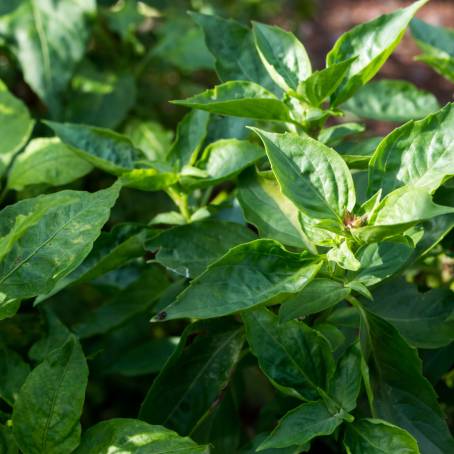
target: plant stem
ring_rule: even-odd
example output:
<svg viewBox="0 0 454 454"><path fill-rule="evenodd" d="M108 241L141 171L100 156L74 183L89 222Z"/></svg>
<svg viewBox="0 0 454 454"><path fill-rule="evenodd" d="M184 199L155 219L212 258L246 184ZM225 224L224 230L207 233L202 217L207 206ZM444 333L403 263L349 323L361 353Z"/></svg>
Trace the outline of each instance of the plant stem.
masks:
<svg viewBox="0 0 454 454"><path fill-rule="evenodd" d="M169 187L166 191L173 201L186 221L189 222L191 215L189 208L188 199L188 194L178 192L175 188Z"/></svg>

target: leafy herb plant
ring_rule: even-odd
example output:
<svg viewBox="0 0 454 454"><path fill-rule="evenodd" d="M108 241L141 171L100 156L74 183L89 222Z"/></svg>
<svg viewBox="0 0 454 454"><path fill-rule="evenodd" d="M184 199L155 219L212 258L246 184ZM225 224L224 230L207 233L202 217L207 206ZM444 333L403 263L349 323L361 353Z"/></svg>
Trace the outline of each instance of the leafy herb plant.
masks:
<svg viewBox="0 0 454 454"><path fill-rule="evenodd" d="M293 34L278 27L253 21L251 29L231 19L193 12L194 33L204 33L204 61L214 66L221 84L173 103L191 108L178 124L174 136L155 122L109 111L128 82L124 74L103 83L120 86L109 91L87 62L81 64L90 36L90 18L97 11L94 1L29 0L5 9L0 17L2 44L21 67L25 79L46 110L37 123L25 104L0 83L0 171L3 183L0 229L0 452L5 453L244 453L346 452L350 454L446 454L454 452L454 444L446 418L453 405L437 396L435 389L445 392L452 380L454 312L450 270L441 287L430 289L423 270L447 254L454 217L453 187L450 178L454 173L454 103L441 106L433 95L399 79L370 82L397 46L409 25L422 54L416 57L453 81L454 33L413 18L425 0L357 26L339 37L326 58L326 67L314 72L304 46ZM136 78L144 72L143 49L132 30L139 11L128 1L125 10L110 10L104 19L140 57ZM388 121L399 124L385 137L372 136L360 120ZM69 85L90 95L75 102L64 99ZM99 414L99 402L109 410ZM106 396L104 386L115 390Z"/></svg>

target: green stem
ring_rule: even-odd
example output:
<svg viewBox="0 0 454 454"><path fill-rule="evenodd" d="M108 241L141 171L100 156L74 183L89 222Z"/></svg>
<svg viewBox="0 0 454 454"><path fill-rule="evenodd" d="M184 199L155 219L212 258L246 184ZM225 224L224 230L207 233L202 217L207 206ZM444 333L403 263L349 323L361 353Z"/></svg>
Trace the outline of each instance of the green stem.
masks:
<svg viewBox="0 0 454 454"><path fill-rule="evenodd" d="M188 202L188 194L178 192L175 188L170 187L166 191L173 201L186 221L189 222L191 215Z"/></svg>
<svg viewBox="0 0 454 454"><path fill-rule="evenodd" d="M5 185L3 189L0 194L0 205L3 202L6 196L9 191L8 187L5 183Z"/></svg>

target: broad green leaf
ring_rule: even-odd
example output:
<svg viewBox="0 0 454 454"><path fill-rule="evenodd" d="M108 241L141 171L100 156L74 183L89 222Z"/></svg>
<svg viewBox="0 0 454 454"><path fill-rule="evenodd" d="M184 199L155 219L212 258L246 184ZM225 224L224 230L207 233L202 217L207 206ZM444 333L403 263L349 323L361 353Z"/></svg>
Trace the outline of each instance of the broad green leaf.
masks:
<svg viewBox="0 0 454 454"><path fill-rule="evenodd" d="M35 301L35 305L39 304L68 286L92 280L108 272L125 265L132 260L144 254L144 242L148 230L137 224L116 224L110 232L102 232L100 236L95 242L92 249L86 258L75 270L65 277L57 282L54 288L47 294L39 295Z"/></svg>
<svg viewBox="0 0 454 454"><path fill-rule="evenodd" d="M154 381L141 407L139 418L153 424L160 424L175 430L179 433L185 435L190 433L201 419L207 415L215 406L220 393L228 384L232 371L238 360L244 340L244 335L241 326L235 323L224 320L198 322L189 326L183 334L179 346L159 375ZM195 337L190 343L188 337Z"/></svg>
<svg viewBox="0 0 454 454"><path fill-rule="evenodd" d="M318 136L318 140L326 145L333 147L337 145L341 142L347 137L359 134L365 131L365 127L361 124L351 122L353 123L345 123L337 125L332 126L321 130Z"/></svg>
<svg viewBox="0 0 454 454"><path fill-rule="evenodd" d="M47 121L45 123L51 128L64 144L66 144L74 153L94 166L114 175L120 175L134 168L137 161L145 158L142 152L133 146L131 142L127 137L107 129L76 124L66 123L59 123Z"/></svg>
<svg viewBox="0 0 454 454"><path fill-rule="evenodd" d="M100 422L86 431L83 436L79 447L74 454L113 454L114 452L123 453L133 453L162 454L167 453L192 454L208 454L210 448L198 445L189 438L180 436L175 432L161 426L151 425L143 421L133 419L117 418Z"/></svg>
<svg viewBox="0 0 454 454"><path fill-rule="evenodd" d="M347 450L348 454L382 454L386 453L401 454L419 454L420 452L416 440L406 431L385 421L377 419L361 419L347 425L344 437L344 444Z"/></svg>
<svg viewBox="0 0 454 454"><path fill-rule="evenodd" d="M327 56L327 67L340 63L353 57L358 57L350 66L345 79L334 95L334 104L338 105L347 99L359 88L367 83L380 69L399 43L410 21L417 11L428 1L420 0L407 7L379 17L369 22L358 25L342 35L337 41Z"/></svg>
<svg viewBox="0 0 454 454"><path fill-rule="evenodd" d="M202 28L205 35L205 40L208 48L215 58L215 65L217 73L221 81L225 82L231 80L245 80L255 82L269 89L273 90L274 84L263 65L255 47L252 32L246 27L234 20L230 19L224 19L218 16L201 14L192 12L191 16L196 23Z"/></svg>
<svg viewBox="0 0 454 454"><path fill-rule="evenodd" d="M351 211L355 205L355 192L352 177L347 166L340 156L334 150L307 136L299 136L294 133L276 134L254 129L263 142L274 173L280 185L283 194L307 215L320 219L328 219L340 223L346 211Z"/></svg>
<svg viewBox="0 0 454 454"><path fill-rule="evenodd" d="M20 306L20 300L12 298L8 298L5 294L0 292L0 320L12 317L16 314Z"/></svg>
<svg viewBox="0 0 454 454"><path fill-rule="evenodd" d="M264 156L263 149L257 145L245 140L229 139L222 139L210 144L205 150L201 158L197 165L197 169L201 171L200 177L185 176L185 168L182 172L183 176L180 180L182 186L190 189L215 185L232 178L249 166Z"/></svg>
<svg viewBox="0 0 454 454"><path fill-rule="evenodd" d="M139 168L123 172L122 172L120 180L123 186L145 191L156 191L164 189L178 182L178 175L175 171L169 164L156 162L152 163L145 163L146 168Z"/></svg>
<svg viewBox="0 0 454 454"><path fill-rule="evenodd" d="M260 174L251 169L246 171L240 176L239 181L238 199L245 217L248 221L256 226L262 237L274 239L286 245L310 250L315 253L314 249L301 227L298 217L298 211L295 205L281 193L278 183L273 177L265 174Z"/></svg>
<svg viewBox="0 0 454 454"><path fill-rule="evenodd" d="M272 26L256 22L253 22L253 33L256 46L261 59L265 67L273 80L285 91L292 90L296 90L299 82L304 80L311 75L311 64L309 58L305 49L301 42L290 32L288 32L276 26Z"/></svg>
<svg viewBox="0 0 454 454"><path fill-rule="evenodd" d="M90 34L87 17L95 12L96 4L95 0L80 0L76 2L70 2L63 0L24 0L19 7L12 13L10 30L13 43L11 47L21 66L25 80L47 105L54 116L59 114L61 107L61 96L73 74L74 69L83 56Z"/></svg>
<svg viewBox="0 0 454 454"><path fill-rule="evenodd" d="M405 186L395 190L383 199L369 222L375 226L391 226L397 224L408 224L415 223L438 216L454 212L454 208L438 205L433 202L431 196L426 189L412 186Z"/></svg>
<svg viewBox="0 0 454 454"><path fill-rule="evenodd" d="M205 110L211 113L263 120L286 122L291 121L290 112L287 106L273 94L261 86L253 82L243 81L230 81L214 87L184 100L172 101L175 104L181 105L192 108Z"/></svg>
<svg viewBox="0 0 454 454"><path fill-rule="evenodd" d="M18 191L23 190L25 187L37 184L56 186L64 185L84 176L92 170L92 166L86 161L80 158L66 146L58 138L39 138L31 141L26 148L16 159L13 164L8 177L8 187Z"/></svg>
<svg viewBox="0 0 454 454"><path fill-rule="evenodd" d="M347 273L347 278L351 281L357 281L362 283L367 286L374 285L400 271L408 262L413 251L412 247L405 243L399 242L384 241L379 243L371 243L363 246L357 251L356 256L360 263L360 268L355 272L351 272Z"/></svg>
<svg viewBox="0 0 454 454"><path fill-rule="evenodd" d="M36 362L41 362L49 355L51 351L62 346L66 341L70 337L71 333L67 327L62 323L52 310L44 306L43 310L47 324L47 335L33 344L29 352L29 357Z"/></svg>
<svg viewBox="0 0 454 454"><path fill-rule="evenodd" d="M352 57L352 58L330 66L322 70L315 72L306 79L298 84L297 89L297 95L309 104L315 107L319 107L321 103L336 91L353 62L355 61L356 57Z"/></svg>
<svg viewBox="0 0 454 454"><path fill-rule="evenodd" d="M175 302L166 308L162 314L158 314L158 318L172 319L189 317L202 318L211 318L233 313L253 307L266 302L276 296L287 293L294 293L302 289L317 273L322 264L305 253L292 253L287 251L278 243L272 240L262 239L240 245L233 248L217 261L212 263L205 272L192 281L190 286L180 294Z"/></svg>
<svg viewBox="0 0 454 454"><path fill-rule="evenodd" d="M335 373L330 386L330 394L346 412L350 412L356 408L356 404L361 387L362 380L361 371L361 353L358 345L355 343L342 355L338 361Z"/></svg>
<svg viewBox="0 0 454 454"><path fill-rule="evenodd" d="M72 452L79 444L81 430L79 422L82 411L88 375L87 364L81 347L76 338L72 335L61 348L52 351L47 358L30 373L20 391L13 412L13 430L17 443L24 454L63 453Z"/></svg>
<svg viewBox="0 0 454 454"><path fill-rule="evenodd" d="M110 188L93 193L78 191L62 191L25 200L9 206L0 211L0 236L6 234L14 225L19 216L25 216L45 208L45 214L22 235L0 263L0 284L2 291L12 298L26 298L49 292L59 280L67 275L77 267L89 253L95 240L99 235L102 227L109 217L110 211L118 196L120 187L117 183Z"/></svg>
<svg viewBox="0 0 454 454"><path fill-rule="evenodd" d="M322 311L331 307L342 301L349 294L351 290L343 286L340 282L326 278L315 278L310 283L294 296L283 302L279 310L279 318L280 322L285 322L292 319L305 316Z"/></svg>
<svg viewBox="0 0 454 454"><path fill-rule="evenodd" d="M450 103L439 111L421 120L407 123L386 136L378 146L369 164L369 193L371 194L382 188L384 195L401 186L408 184L432 192L440 186L446 178L454 174L454 103Z"/></svg>
<svg viewBox="0 0 454 454"><path fill-rule="evenodd" d="M341 155L348 165L350 169L366 169L375 150L383 138L381 137L371 137L358 141L346 141L335 146L336 151ZM358 195L358 203L360 198Z"/></svg>
<svg viewBox="0 0 454 454"><path fill-rule="evenodd" d="M85 62L72 80L68 96L69 100L65 109L65 121L72 123L80 123L107 128L116 128L126 117L136 100L136 87L133 75L126 73L115 73L108 71L100 71Z"/></svg>
<svg viewBox="0 0 454 454"><path fill-rule="evenodd" d="M452 303L452 292L446 289L434 289L423 293L419 292L416 286L406 283L402 278L381 286L374 290L374 302L366 305L368 310L392 324L409 343L419 348L440 348L454 341L454 309Z"/></svg>
<svg viewBox="0 0 454 454"><path fill-rule="evenodd" d="M209 220L176 227L163 232L146 243L145 248L150 251L158 251L156 255L155 260L167 268L186 277L194 277L202 273L209 264L217 260L236 245L254 240L255 236L252 231L239 224L223 221Z"/></svg>
<svg viewBox="0 0 454 454"><path fill-rule="evenodd" d="M424 90L419 89L411 83L403 80L381 80L376 82L372 82L363 87L351 98L346 103L341 106L345 110L354 114L358 117L382 121L391 121L402 122L410 120L422 118L440 109L438 102L434 95Z"/></svg>
<svg viewBox="0 0 454 454"><path fill-rule="evenodd" d="M9 405L12 407L17 398L18 393L30 371L30 366L26 363L24 361L19 354L0 343L0 398L4 400Z"/></svg>
<svg viewBox="0 0 454 454"><path fill-rule="evenodd" d="M278 425L259 447L260 450L270 448L283 448L298 444L304 444L318 436L328 435L332 434L335 430L343 421L342 412L332 414L322 401L305 403L290 411L279 421Z"/></svg>
<svg viewBox="0 0 454 454"><path fill-rule="evenodd" d="M151 315L150 311L155 302L162 294L169 284L168 278L160 267L154 266L148 268L139 278L123 290L116 293L113 299L91 311L86 311L81 321L73 327L74 332L82 339L99 334L105 333L126 322L136 315L148 311L144 316L146 317Z"/></svg>
<svg viewBox="0 0 454 454"><path fill-rule="evenodd" d="M342 268L346 270L357 271L361 265L359 261L351 250L348 243L345 239L339 246L334 247L330 249L326 255L327 260L335 263Z"/></svg>
<svg viewBox="0 0 454 454"><path fill-rule="evenodd" d="M259 451L263 454L300 454L304 452L308 452L310 448L310 443L300 446L293 446L286 448L282 448L272 449L274 448L266 449L262 449ZM254 439L239 451L239 454L257 454L257 450L263 441L267 438L268 434L267 432L263 432L257 435L256 435Z"/></svg>
<svg viewBox="0 0 454 454"><path fill-rule="evenodd" d="M26 106L9 92L5 84L0 79L0 135L2 138L0 145L0 176L3 174L5 169L9 164L15 153L21 149L26 143L33 129L34 123Z"/></svg>
<svg viewBox="0 0 454 454"><path fill-rule="evenodd" d="M193 110L182 119L178 125L175 140L168 151L166 157L171 163L175 163L180 170L186 164L193 165L197 157L200 149L206 136L209 118L209 114L203 111Z"/></svg>
<svg viewBox="0 0 454 454"><path fill-rule="evenodd" d="M164 161L168 152L172 145L173 132L164 128L163 126L156 122L149 120L133 119L127 123L124 132L128 137L136 148L142 150L148 160L153 161Z"/></svg>
<svg viewBox="0 0 454 454"><path fill-rule="evenodd" d="M436 394L427 379L423 377L421 370L421 362L415 349L410 347L393 327L385 321L367 311L366 316L367 325L362 327L363 333L368 339L370 350L371 377L373 382L375 407L377 416L406 430L416 439L422 454L444 454L454 450L454 441L450 434L437 400Z"/></svg>
<svg viewBox="0 0 454 454"><path fill-rule="evenodd" d="M334 362L328 342L320 333L301 322L292 320L284 323L280 323L277 316L267 309L262 308L246 312L241 315L245 324L247 339L252 352L258 359L260 367L270 380L280 388L293 389L293 393L307 400L316 400L325 395L324 390L328 390L329 382L334 372Z"/></svg>
<svg viewBox="0 0 454 454"><path fill-rule="evenodd" d="M416 59L424 62L431 66L436 71L454 83L454 30L430 24L416 18L410 22L410 28L412 35L423 52L423 54L417 56Z"/></svg>

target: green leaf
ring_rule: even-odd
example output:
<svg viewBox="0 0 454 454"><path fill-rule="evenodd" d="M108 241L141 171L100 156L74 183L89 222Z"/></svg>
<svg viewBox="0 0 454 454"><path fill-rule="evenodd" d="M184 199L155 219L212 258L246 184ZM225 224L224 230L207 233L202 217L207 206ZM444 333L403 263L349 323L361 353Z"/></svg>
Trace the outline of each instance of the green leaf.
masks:
<svg viewBox="0 0 454 454"><path fill-rule="evenodd" d="M362 380L361 371L361 353L358 345L355 343L342 355L338 361L335 373L332 381L330 385L330 394L340 405L345 412L350 412L356 408L356 404L361 387Z"/></svg>
<svg viewBox="0 0 454 454"><path fill-rule="evenodd" d="M342 35L337 41L327 56L327 67L337 64L356 56L357 58L350 66L345 79L334 95L334 104L338 105L346 100L359 88L367 83L380 69L399 43L409 22L418 10L428 1L420 0L407 7L379 17L369 22L358 25Z"/></svg>
<svg viewBox="0 0 454 454"><path fill-rule="evenodd" d="M145 158L142 152L133 146L131 142L127 137L107 129L87 126L78 124L64 123L59 123L47 121L44 123L51 128L64 144L77 155L89 162L94 166L114 175L120 175L134 168L137 161Z"/></svg>
<svg viewBox="0 0 454 454"><path fill-rule="evenodd" d="M211 113L263 120L286 122L291 121L289 109L285 104L269 91L254 82L242 81L230 81L214 87L184 100L172 101L175 104L181 105L192 108L205 110Z"/></svg>
<svg viewBox="0 0 454 454"><path fill-rule="evenodd" d="M225 82L231 80L243 80L255 82L270 90L274 91L275 86L264 67L255 47L252 32L246 27L234 20L230 19L226 19L213 15L208 15L191 12L191 16L196 23L202 28L205 35L205 40L208 48L215 58L215 65L217 73L220 79Z"/></svg>
<svg viewBox="0 0 454 454"><path fill-rule="evenodd" d="M335 263L342 268L346 270L356 271L360 268L361 264L360 263L351 250L347 241L345 240L338 246L334 247L330 249L326 255L327 260Z"/></svg>
<svg viewBox="0 0 454 454"><path fill-rule="evenodd" d="M383 199L369 222L375 226L389 226L403 224L411 224L430 219L434 217L454 212L454 208L438 205L433 202L430 194L423 188L411 186L405 186L395 190Z"/></svg>
<svg viewBox="0 0 454 454"><path fill-rule="evenodd" d="M360 263L360 268L355 272L351 272L347 273L347 280L360 282L367 286L372 286L400 271L409 260L413 252L413 248L406 243L386 241L384 242L367 244L359 248L356 255Z"/></svg>
<svg viewBox="0 0 454 454"><path fill-rule="evenodd" d="M256 310L246 311L241 315L245 324L247 339L252 352L257 357L261 369L279 389L290 392L289 388L294 389L293 393L306 400L316 400L325 395L324 390L328 388L330 380L334 372L334 362L328 342L319 332L298 321L279 323L278 317L264 307Z"/></svg>
<svg viewBox="0 0 454 454"><path fill-rule="evenodd" d="M136 315L148 311L144 316L146 317L151 315L150 310L158 298L159 298L169 285L169 280L164 271L156 266L151 266L135 281L123 290L116 293L113 299L91 311L86 311L83 315L82 320L73 327L74 332L82 339L99 334L105 333L123 324Z"/></svg>
<svg viewBox="0 0 454 454"><path fill-rule="evenodd" d="M336 145L336 150L346 162L350 169L364 169L368 166L370 159L378 145L383 138L381 137L371 137L363 140L351 142L347 141ZM366 186L367 182L365 182Z"/></svg>
<svg viewBox="0 0 454 454"><path fill-rule="evenodd" d="M0 177L4 172L5 168L9 165L15 153L21 149L26 143L33 129L34 123L26 106L9 92L5 84L0 79L0 135L2 138L0 145Z"/></svg>
<svg viewBox="0 0 454 454"><path fill-rule="evenodd" d="M361 124L351 122L353 123L345 123L337 125L332 126L321 130L318 136L318 140L326 145L331 146L336 146L341 142L347 137L354 135L359 134L365 131L365 127Z"/></svg>
<svg viewBox="0 0 454 454"><path fill-rule="evenodd" d="M326 278L315 278L297 294L284 301L279 310L279 318L280 322L285 322L292 319L305 316L325 310L339 303L350 293L350 289L343 286L340 282Z"/></svg>
<svg viewBox="0 0 454 454"><path fill-rule="evenodd" d="M447 78L454 83L454 49L453 45L454 37L454 30L433 25L416 18L410 22L410 28L412 35L423 52L423 54L417 56L416 59L424 62L431 66L436 71Z"/></svg>
<svg viewBox="0 0 454 454"><path fill-rule="evenodd" d="M420 119L440 109L438 102L434 95L427 91L418 89L416 86L409 82L401 80L381 80L376 82L372 82L363 87L341 107L361 118L365 118L382 121L391 121L402 122L414 119Z"/></svg>
<svg viewBox="0 0 454 454"><path fill-rule="evenodd" d="M73 74L74 69L83 56L90 33L88 25L88 16L95 12L96 4L95 0L82 0L75 2L69 2L61 0L54 1L51 6L48 0L24 0L14 12L11 18L10 37L13 41L11 48L20 63L24 75L24 79L47 105L54 116L59 114L61 107L61 96Z"/></svg>
<svg viewBox="0 0 454 454"><path fill-rule="evenodd" d="M163 126L156 122L148 120L133 119L127 123L124 132L128 137L136 148L142 150L148 160L153 161L165 161L168 152L172 145L173 132L164 128Z"/></svg>
<svg viewBox="0 0 454 454"><path fill-rule="evenodd" d="M173 429L184 435L189 434L196 426L199 421L212 411L217 404L221 391L227 386L233 369L237 363L244 340L244 335L241 326L235 323L224 320L198 322L188 327L183 334L177 349L159 375L154 381L141 407L139 418L153 424L161 424Z"/></svg>
<svg viewBox="0 0 454 454"><path fill-rule="evenodd" d="M68 95L69 101L65 109L65 121L73 123L80 123L107 128L116 128L124 120L136 101L136 87L133 75L125 73L116 73L108 71L100 71L85 62L72 80Z"/></svg>
<svg viewBox="0 0 454 454"><path fill-rule="evenodd" d="M231 139L222 139L210 144L205 150L200 160L197 164L197 170L201 169L202 175L198 177L185 176L185 170L191 169L183 169L183 176L180 180L182 186L192 189L214 185L234 177L244 169L252 164L264 156L263 149L257 145L245 140Z"/></svg>
<svg viewBox="0 0 454 454"><path fill-rule="evenodd" d="M143 421L133 419L117 418L100 422L86 431L82 438L81 444L75 452L75 454L110 454L114 448L117 452L128 453L136 453L143 452L149 454L159 454L175 452L183 454L208 454L209 450L207 446L200 446L187 437L181 437L175 432L161 426L151 425Z"/></svg>
<svg viewBox="0 0 454 454"><path fill-rule="evenodd" d="M344 437L344 444L347 450L348 454L382 454L386 453L401 454L420 454L417 442L408 432L385 421L376 419L361 419L347 425Z"/></svg>
<svg viewBox="0 0 454 454"><path fill-rule="evenodd" d="M419 348L439 348L449 344L454 340L454 309L452 305L452 293L446 289L434 289L424 293L420 293L415 285L408 284L402 278L385 284L374 290L374 303L367 304L367 309L371 312L392 324L409 343Z"/></svg>
<svg viewBox="0 0 454 454"><path fill-rule="evenodd" d="M62 346L71 335L71 333L68 328L64 325L54 313L53 311L44 306L44 313L47 323L47 335L33 344L29 352L29 357L36 362L41 362L49 355L51 351Z"/></svg>
<svg viewBox="0 0 454 454"><path fill-rule="evenodd" d="M0 237L8 232L16 222L19 216L26 216L37 211L45 210L45 214L25 231L0 263L0 284L2 291L12 298L26 298L49 292L59 280L75 269L89 253L95 240L99 235L102 227L108 219L110 211L118 196L120 187L117 183L110 188L93 193L78 191L62 191L21 201L0 211Z"/></svg>
<svg viewBox="0 0 454 454"><path fill-rule="evenodd" d="M276 26L272 26L256 22L253 22L253 33L256 46L261 59L265 67L273 80L285 91L292 90L296 90L299 82L304 80L312 73L310 60L304 47L300 41L290 32L288 32Z"/></svg>
<svg viewBox="0 0 454 454"><path fill-rule="evenodd" d="M313 245L312 245L301 227L298 217L298 210L292 202L281 193L278 183L272 176L261 173L256 173L253 169L243 172L239 179L238 199L246 219L256 227L260 233L261 237L270 238L279 241L285 245L292 246L309 250L314 253L316 252Z"/></svg>
<svg viewBox="0 0 454 454"><path fill-rule="evenodd" d="M80 345L74 336L71 336L61 348L52 351L47 358L30 373L20 391L13 412L13 430L17 443L24 454L59 453L71 452L78 446L81 432L79 421L82 411L88 375L87 363Z"/></svg>
<svg viewBox="0 0 454 454"><path fill-rule="evenodd" d="M86 161L80 158L58 139L37 138L31 141L26 148L15 160L8 177L8 188L20 191L26 187L37 184L43 184L53 186L57 186L64 185L84 176L92 170L92 166Z"/></svg>
<svg viewBox="0 0 454 454"><path fill-rule="evenodd" d="M378 146L369 164L369 193L371 194L382 188L384 195L401 186L408 184L432 192L440 186L446 178L454 174L454 147L453 143L454 133L454 103L450 103L439 111L421 120L407 123L386 136Z"/></svg>
<svg viewBox="0 0 454 454"><path fill-rule="evenodd" d="M146 250L153 251L158 250L155 260L167 268L186 277L194 277L202 273L209 264L217 260L233 247L239 244L251 241L256 238L254 234L244 226L235 223L213 220L209 220L177 227L167 230L152 239L145 244Z"/></svg>
<svg viewBox="0 0 454 454"><path fill-rule="evenodd" d="M322 70L315 72L306 79L298 84L297 89L297 95L309 104L315 107L319 107L323 101L333 94L340 85L353 62L355 61L356 57L352 57L352 58L330 66Z"/></svg>
<svg viewBox="0 0 454 454"><path fill-rule="evenodd" d="M294 293L302 289L317 273L322 264L305 253L292 253L287 251L278 243L272 240L261 239L240 245L233 248L217 261L211 264L205 272L192 281L190 286L178 296L177 300L169 306L165 310L158 318L172 319L189 317L204 318L211 318L238 312L266 302L276 296L287 293Z"/></svg>
<svg viewBox="0 0 454 454"><path fill-rule="evenodd" d="M328 435L332 434L335 430L343 421L342 412L332 414L322 401L305 403L290 411L279 421L278 425L259 447L259 451L269 448L283 448L298 444L305 444L317 436Z"/></svg>
<svg viewBox="0 0 454 454"><path fill-rule="evenodd" d="M18 454L18 450L17 445L14 438L13 433L11 428L0 425L0 451L4 454Z"/></svg>
<svg viewBox="0 0 454 454"><path fill-rule="evenodd" d="M29 364L25 363L19 354L0 343L0 398L4 400L6 403L12 407L17 398L20 388L24 382L30 371Z"/></svg>
<svg viewBox="0 0 454 454"><path fill-rule="evenodd" d="M385 321L368 312L366 316L367 325L362 327L363 335L367 336L369 342L372 372L371 377L373 382L375 401L375 405L377 416L406 430L416 438L422 454L444 454L454 449L454 441L450 434L437 400L436 395L431 385L423 376L421 370L421 362L415 349L410 347L393 327Z"/></svg>
<svg viewBox="0 0 454 454"><path fill-rule="evenodd" d="M352 177L347 166L340 156L333 150L308 136L299 136L294 133L276 134L256 129L252 129L259 135L263 142L274 173L280 185L283 194L287 197L301 210L307 215L320 219L330 219L340 224L346 210L351 211L355 205L355 192Z"/></svg>
<svg viewBox="0 0 454 454"><path fill-rule="evenodd" d="M203 111L193 110L184 117L178 124L175 140L166 154L166 158L172 163L175 163L179 169L188 164L192 165L196 160L200 149L206 136L209 118L209 114Z"/></svg>

